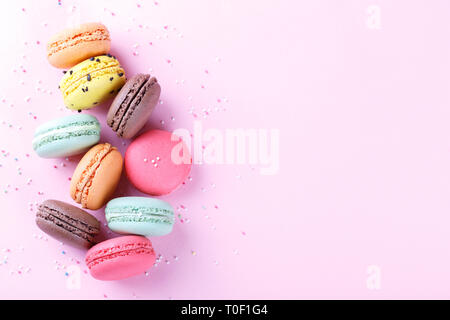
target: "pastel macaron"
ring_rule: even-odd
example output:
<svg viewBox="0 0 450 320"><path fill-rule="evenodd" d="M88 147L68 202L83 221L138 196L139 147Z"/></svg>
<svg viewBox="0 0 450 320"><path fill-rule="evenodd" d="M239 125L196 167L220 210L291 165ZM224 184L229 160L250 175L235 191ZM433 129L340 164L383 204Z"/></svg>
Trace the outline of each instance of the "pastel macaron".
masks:
<svg viewBox="0 0 450 320"><path fill-rule="evenodd" d="M74 110L82 110L92 108L111 97L114 97L115 95L126 82L124 70L116 58L108 54L89 58L78 64L72 68L66 71L60 82L59 87L62 93L65 106L69 109Z"/></svg>
<svg viewBox="0 0 450 320"><path fill-rule="evenodd" d="M47 200L39 205L36 217L36 224L40 229L49 235L58 240L71 245L84 248L88 248L95 244L94 238L100 232L100 222L93 216L81 209L64 202L56 200Z"/></svg>
<svg viewBox="0 0 450 320"><path fill-rule="evenodd" d="M146 194L159 196L170 193L182 184L189 174L191 167L192 159L186 144L178 137L170 132L161 130L150 130L137 137L129 146L126 151L125 158L125 167L128 178L135 187Z"/></svg>
<svg viewBox="0 0 450 320"><path fill-rule="evenodd" d="M144 126L158 102L160 96L161 88L156 79L148 74L137 74L127 81L118 94L111 105L107 117L107 123L118 136L127 139L134 137Z"/></svg>
<svg viewBox="0 0 450 320"><path fill-rule="evenodd" d="M113 238L100 243L94 246L87 252L85 260L91 274L95 279L102 280L120 280L143 273L147 270L152 267L156 259L155 253L151 241L144 237L140 236L124 236Z"/></svg>
<svg viewBox="0 0 450 320"><path fill-rule="evenodd" d="M123 165L123 158L119 151L108 143L98 144L91 148L83 157L78 164L72 176L70 187L70 195L76 202L81 204L83 208L87 208L92 210L96 210L102 207L112 196L119 182Z"/></svg>
<svg viewBox="0 0 450 320"><path fill-rule="evenodd" d="M74 27L63 30L51 37L47 44L47 58L50 64L58 68L69 68L90 57L108 53L110 49L110 35L108 30L102 23L85 23Z"/></svg>
<svg viewBox="0 0 450 320"><path fill-rule="evenodd" d="M169 234L172 230L174 222L174 211L171 205L163 200L147 197L121 197L110 200L107 204L105 210L106 220L110 229L115 232L121 234L133 234L145 236L160 236Z"/></svg>
<svg viewBox="0 0 450 320"><path fill-rule="evenodd" d="M98 120L93 116L85 114L76 114L52 120L41 125L36 129L32 143L33 148L40 157L47 158L53 158L66 157L82 153L99 141L101 128Z"/></svg>

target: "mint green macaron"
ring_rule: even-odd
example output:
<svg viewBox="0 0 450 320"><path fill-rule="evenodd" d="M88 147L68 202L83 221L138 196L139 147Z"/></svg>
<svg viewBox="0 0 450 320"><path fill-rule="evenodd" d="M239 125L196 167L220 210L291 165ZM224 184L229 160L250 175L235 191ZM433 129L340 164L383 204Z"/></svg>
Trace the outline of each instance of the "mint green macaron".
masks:
<svg viewBox="0 0 450 320"><path fill-rule="evenodd" d="M75 114L52 120L43 124L36 129L32 143L34 151L41 157L46 158L56 158L72 156L82 153L100 140L100 132L101 130L99 122L95 117L87 114Z"/></svg>
<svg viewBox="0 0 450 320"><path fill-rule="evenodd" d="M149 197L121 197L113 199L107 203L105 210L106 220L110 229L115 232L121 234L132 234L146 236L160 236L168 234L172 231L174 220L174 211L171 205L165 201Z"/></svg>

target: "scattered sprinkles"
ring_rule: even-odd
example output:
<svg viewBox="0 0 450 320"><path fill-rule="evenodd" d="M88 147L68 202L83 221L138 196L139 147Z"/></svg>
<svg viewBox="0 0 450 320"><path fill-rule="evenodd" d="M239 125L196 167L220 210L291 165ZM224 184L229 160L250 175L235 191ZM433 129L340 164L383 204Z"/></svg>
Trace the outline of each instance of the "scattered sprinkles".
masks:
<svg viewBox="0 0 450 320"><path fill-rule="evenodd" d="M32 213L36 212L38 206L42 199L41 197L36 197L36 191L38 196L44 196L44 190L35 190L42 185L37 177L24 176L22 181L23 185L16 185L15 180L10 184L6 184L2 186L4 197L9 197L19 190L28 189L35 195L37 202L34 198L27 204L25 204L25 212ZM205 117L209 115L214 111L225 110L223 107L228 100L219 95L212 96L211 105L207 105L202 110L202 106L192 106L194 97L190 96L187 98L189 101L184 112L186 111L194 117ZM1 150L2 161L5 160L4 164L0 164L0 168L7 167L1 170L7 169L8 165L12 162L18 175L27 174L29 173L24 163L31 157L29 153L24 154L22 153L16 155L11 150L11 153L6 150ZM213 202L205 205L201 205L203 215L206 220L196 220L195 223L207 223L207 228L211 227L212 231L216 229L216 225L211 225L215 217L221 217L217 215L219 206ZM189 228L188 222L192 221L185 215L189 215L189 212L195 213L195 209L189 203L181 204L176 207L176 216L183 225ZM27 106L32 110L34 102L39 100L36 96L48 93L50 96L52 92L46 88L46 84L42 84L40 79L34 88L32 98L27 96L25 98L19 97L28 103L33 99L33 103ZM25 86L33 82L25 77L32 75L32 70L22 66L13 66L12 71L17 73L13 76L24 77L24 79L18 79L14 82ZM64 178L63 183L71 182L71 177L68 178L66 170L70 168L70 163L66 166L65 162L58 162L46 166L46 170L62 169L58 170L61 178L66 177L67 181ZM166 25L161 26L163 28L158 30L161 35L156 35L155 39L167 38L174 35L182 38L183 34L173 26ZM176 264L175 261L179 261L179 256L175 255L164 257L159 253L155 263L155 267L170 267L170 264ZM20 265L12 269L8 270L10 274L16 277L21 276L30 272L32 268ZM4 265L11 264L9 260L11 255L11 251L8 247L3 250L4 257L0 257L0 266ZM55 269L66 277L70 277L70 273L66 269L65 265L55 260ZM146 158L142 160L157 169L160 165L161 158L157 156L152 159ZM145 47L150 50L147 46L143 47L136 42L130 51L133 56L138 56L140 50L144 50ZM5 104L4 106L14 107L14 102L18 106L21 104L7 96L0 101ZM33 48L38 49L32 44L40 45L40 41L35 39L30 39L23 44L29 49ZM144 28L149 30L149 26L140 24L136 21L134 26L132 26L134 32ZM4 121L4 127L8 128L21 130L21 126ZM27 62L30 62L32 56L26 51L27 56L23 53L22 57L24 65L27 66ZM27 110L25 112L30 117L28 121L37 119L37 115L41 116L40 112L36 114ZM47 236L40 234L38 235L34 234L33 239L41 241L48 241ZM207 75L212 75L211 71L203 65L200 69ZM60 259L69 259L68 254L65 250L60 250L60 254L65 257ZM169 118L165 118L170 127L169 119L175 122L175 116L180 117L179 113L174 116L170 116ZM199 85L204 90L209 83L206 80L210 77L205 77L205 83ZM172 59L167 58L162 60L167 62L170 66L174 66ZM217 267L220 264L218 259L215 260L210 258L209 263L213 262ZM95 61L99 64L102 60L93 56L89 61ZM184 84L186 80L180 80L176 79L175 84ZM158 42L147 42L148 45L157 47ZM197 250L190 250L191 256L197 256ZM105 7L105 12L110 12L113 17L116 14ZM190 183L193 179L190 175L185 182ZM69 72L72 76L73 70L63 71L63 75ZM88 92L88 86L82 88L82 92ZM233 255L238 255L239 251L237 249L233 250ZM90 74L87 74L87 81L91 81L92 79ZM215 57L216 63L221 61L221 57ZM116 75L122 78L125 74L121 72ZM137 8L142 8L142 4L137 2ZM160 120L160 125L165 125L165 120ZM246 231L241 231L241 236L246 236ZM80 264L80 261L70 258L75 263ZM152 5L159 6L158 2L154 1ZM207 189L202 187L200 190L205 193ZM46 194L51 194L51 190L45 190ZM105 299L109 297L106 293L102 295ZM48 24L44 22L40 25L47 27ZM188 251L183 254L179 253L182 257L190 252ZM147 271L143 274L147 277L150 273ZM115 77L110 77L108 80L113 81ZM57 5L61 6L62 2L59 0ZM115 58L110 53L106 56ZM133 298L138 296L133 291ZM83 270L84 275L88 273L87 270ZM163 104L163 100L159 100L159 104ZM211 184L211 188L215 188L215 184ZM240 180L240 174L235 177ZM34 177L37 182L32 182ZM25 13L25 7L21 10ZM198 88L199 84L193 84ZM77 110L79 114L83 110ZM65 161L71 161L68 157ZM24 251L23 246L19 250ZM131 27L127 29L131 32ZM177 88L182 88L182 86L177 86ZM193 103L198 103L195 99ZM123 141L122 145L127 145ZM58 174L56 171L52 174ZM153 72L152 68L148 69ZM113 89L110 94L114 93ZM211 63L206 61L206 64ZM186 207L189 206L190 210ZM61 108L60 110L65 110Z"/></svg>

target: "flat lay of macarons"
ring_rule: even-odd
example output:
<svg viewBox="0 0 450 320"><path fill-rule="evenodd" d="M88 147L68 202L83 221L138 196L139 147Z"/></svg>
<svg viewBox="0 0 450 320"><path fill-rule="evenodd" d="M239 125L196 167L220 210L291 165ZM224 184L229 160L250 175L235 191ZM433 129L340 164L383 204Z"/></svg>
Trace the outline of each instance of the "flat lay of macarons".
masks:
<svg viewBox="0 0 450 320"><path fill-rule="evenodd" d="M450 174L448 73L448 36L438 21L448 21L449 4L379 1L384 16L381 30L366 25L368 2L344 0L339 6L330 0L290 2L197 0L117 1L58 0L0 2L2 50L0 88L0 202L3 206L0 227L0 298L77 299L251 299L356 298L434 297L449 298L446 289L450 268L448 232L450 205L448 199ZM382 289L371 290L372 272L382 273Z"/></svg>

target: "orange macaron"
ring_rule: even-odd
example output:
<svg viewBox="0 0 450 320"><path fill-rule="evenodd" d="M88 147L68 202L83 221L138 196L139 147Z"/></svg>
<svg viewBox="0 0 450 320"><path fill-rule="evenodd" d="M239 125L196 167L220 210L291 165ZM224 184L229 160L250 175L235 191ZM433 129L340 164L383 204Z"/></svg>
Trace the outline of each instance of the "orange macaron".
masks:
<svg viewBox="0 0 450 320"><path fill-rule="evenodd" d="M110 35L108 30L102 23L85 23L75 27L63 30L52 37L47 44L47 58L51 65L58 68L69 68L88 58L108 53L110 49Z"/></svg>
<svg viewBox="0 0 450 320"><path fill-rule="evenodd" d="M71 196L76 202L81 204L83 208L94 210L101 208L112 196L120 180L123 164L123 157L119 151L108 143L98 144L90 149L82 158L76 168L71 180L70 191Z"/></svg>

